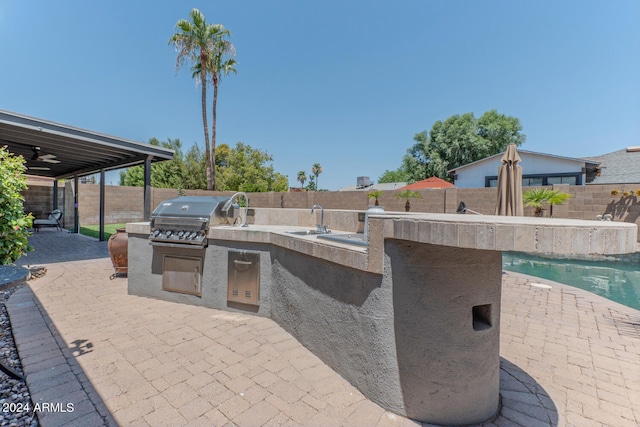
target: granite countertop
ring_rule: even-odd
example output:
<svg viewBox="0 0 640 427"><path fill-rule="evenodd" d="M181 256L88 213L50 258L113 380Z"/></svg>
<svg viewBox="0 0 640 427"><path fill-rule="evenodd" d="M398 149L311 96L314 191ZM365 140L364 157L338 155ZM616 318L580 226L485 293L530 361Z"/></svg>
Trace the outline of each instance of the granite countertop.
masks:
<svg viewBox="0 0 640 427"><path fill-rule="evenodd" d="M436 245L482 250L513 251L535 253L582 254L621 254L635 252L637 243L637 226L630 223L529 217L510 217L485 215L433 214L425 213L389 213L369 216L369 243L367 247L316 238L318 235L297 235L286 231L304 231L314 227L255 224L251 224L247 227L220 225L210 227L209 239L271 244L360 270L382 274L385 239L396 239ZM127 223L127 233L149 234L149 222ZM348 231L331 230L333 235L354 234Z"/></svg>

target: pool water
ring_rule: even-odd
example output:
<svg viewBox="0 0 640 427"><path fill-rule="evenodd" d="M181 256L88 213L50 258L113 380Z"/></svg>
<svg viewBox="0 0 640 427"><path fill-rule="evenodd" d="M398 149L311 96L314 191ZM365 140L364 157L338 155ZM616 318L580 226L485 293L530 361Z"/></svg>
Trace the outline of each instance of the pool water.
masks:
<svg viewBox="0 0 640 427"><path fill-rule="evenodd" d="M625 263L613 261L594 261L544 258L522 253L512 253L504 252L503 257L503 270L530 275L554 281L576 287L593 293L640 311L640 263Z"/></svg>

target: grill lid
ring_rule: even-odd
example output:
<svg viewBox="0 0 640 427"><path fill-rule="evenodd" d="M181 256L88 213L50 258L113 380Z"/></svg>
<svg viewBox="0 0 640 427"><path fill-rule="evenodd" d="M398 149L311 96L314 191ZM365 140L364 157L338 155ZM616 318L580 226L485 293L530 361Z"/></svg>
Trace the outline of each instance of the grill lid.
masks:
<svg viewBox="0 0 640 427"><path fill-rule="evenodd" d="M182 196L166 200L160 203L152 213L151 218L173 217L174 218L203 218L203 220L208 222L218 206L222 206L230 198L223 196Z"/></svg>
<svg viewBox="0 0 640 427"><path fill-rule="evenodd" d="M163 201L154 211L151 216L149 240L150 244L163 246L196 245L202 248L207 246L208 227L212 221L214 225L223 221L224 216L221 211L223 204L228 201L230 197L218 196L183 196Z"/></svg>

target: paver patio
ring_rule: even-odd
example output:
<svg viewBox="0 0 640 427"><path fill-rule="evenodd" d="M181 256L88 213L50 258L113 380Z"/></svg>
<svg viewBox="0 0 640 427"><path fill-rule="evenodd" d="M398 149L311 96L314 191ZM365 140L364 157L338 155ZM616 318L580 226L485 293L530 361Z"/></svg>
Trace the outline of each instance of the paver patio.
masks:
<svg viewBox="0 0 640 427"><path fill-rule="evenodd" d="M19 260L21 265L47 265L48 273L15 293L7 305L33 402L74 403L74 411L40 413L42 426L71 425L145 425L332 426L400 426L421 424L386 411L366 398L274 322L262 317L173 303L127 295L127 278L108 279L113 271L104 242L72 234L44 230L30 239L37 251ZM561 426L640 426L640 312L577 289L553 283L550 290L530 285L538 279L510 273L503 280L501 340L501 384L502 406L499 418L484 425Z"/></svg>

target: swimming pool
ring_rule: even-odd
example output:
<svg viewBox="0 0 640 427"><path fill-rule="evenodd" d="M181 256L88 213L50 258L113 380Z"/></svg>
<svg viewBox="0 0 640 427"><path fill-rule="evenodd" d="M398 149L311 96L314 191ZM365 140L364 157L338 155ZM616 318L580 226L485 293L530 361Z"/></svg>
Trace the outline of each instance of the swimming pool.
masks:
<svg viewBox="0 0 640 427"><path fill-rule="evenodd" d="M640 311L640 263L609 260L603 261L558 259L546 258L522 253L504 252L503 257L503 270L517 272L550 280L580 288Z"/></svg>

